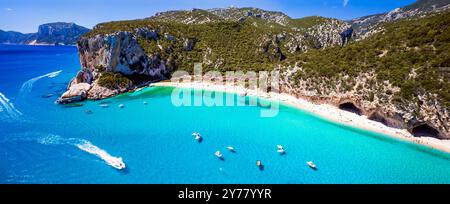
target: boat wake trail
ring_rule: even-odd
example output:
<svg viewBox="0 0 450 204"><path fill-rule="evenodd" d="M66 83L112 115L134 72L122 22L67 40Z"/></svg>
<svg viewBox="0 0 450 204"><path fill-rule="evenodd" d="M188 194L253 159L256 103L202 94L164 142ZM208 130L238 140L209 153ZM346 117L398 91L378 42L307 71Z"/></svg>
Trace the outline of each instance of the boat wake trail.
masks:
<svg viewBox="0 0 450 204"><path fill-rule="evenodd" d="M59 70L59 71L52 72L44 75L33 78L29 80L24 83L23 84L20 90L20 94L26 94L30 92L31 92L34 83L39 80L46 77L51 78L53 78L59 75L62 71L63 70Z"/></svg>
<svg viewBox="0 0 450 204"><path fill-rule="evenodd" d="M0 114L5 116L8 118L16 119L22 115L22 113L14 107L14 106L6 96L0 92Z"/></svg>
<svg viewBox="0 0 450 204"><path fill-rule="evenodd" d="M75 145L79 148L84 151L94 155L98 157L104 161L109 165L117 169L124 169L125 165L121 157L116 157L112 156L107 152L94 145L90 142L86 140L82 140L82 142Z"/></svg>
<svg viewBox="0 0 450 204"><path fill-rule="evenodd" d="M59 136L50 134L48 136L38 139L39 144L50 145L57 145L64 144L74 146L83 151L93 155L96 156L102 160L108 165L115 168L120 170L126 168L125 164L123 161L121 157L116 157L112 156L106 151L93 144L89 141L84 139L74 138L70 138L66 139Z"/></svg>

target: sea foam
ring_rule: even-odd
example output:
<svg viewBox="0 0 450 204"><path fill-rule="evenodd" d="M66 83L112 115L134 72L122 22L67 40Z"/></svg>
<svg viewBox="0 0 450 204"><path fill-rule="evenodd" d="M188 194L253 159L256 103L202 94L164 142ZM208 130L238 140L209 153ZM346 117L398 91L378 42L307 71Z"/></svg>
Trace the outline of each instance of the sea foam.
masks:
<svg viewBox="0 0 450 204"><path fill-rule="evenodd" d="M116 157L112 156L106 151L93 144L89 141L84 139L74 138L70 138L66 139L58 135L50 134L48 136L42 137L38 139L38 143L45 145L59 145L64 144L74 146L83 151L93 155L96 156L102 160L108 165L113 167L117 169L123 169L125 168L125 164L122 159L121 157Z"/></svg>
<svg viewBox="0 0 450 204"><path fill-rule="evenodd" d="M6 116L6 117L15 119L21 116L22 114L19 110L15 108L13 103L2 93L0 91L0 113L1 113Z"/></svg>
<svg viewBox="0 0 450 204"><path fill-rule="evenodd" d="M20 90L20 94L26 94L30 92L31 92L34 83L39 80L46 77L51 78L53 78L59 75L62 71L63 70L58 70L60 71L57 71L45 74L41 76L35 77L29 80L24 83L23 84Z"/></svg>

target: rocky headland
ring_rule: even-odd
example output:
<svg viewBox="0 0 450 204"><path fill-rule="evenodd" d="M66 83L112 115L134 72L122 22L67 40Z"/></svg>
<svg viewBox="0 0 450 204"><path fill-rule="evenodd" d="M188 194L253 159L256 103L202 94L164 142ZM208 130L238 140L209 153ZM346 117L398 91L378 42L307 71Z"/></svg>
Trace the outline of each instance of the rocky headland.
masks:
<svg viewBox="0 0 450 204"><path fill-rule="evenodd" d="M147 19L106 23L97 25L93 30L79 39L77 43L82 69L70 83L67 91L60 97L59 102L63 104L88 99L96 100L110 97L159 81L170 79L172 73L177 70L183 70L192 73L193 63L202 62L206 71L246 71L279 70L282 78L280 92L320 104L330 104L342 109L361 115L390 127L408 130L413 136L426 136L442 139L450 139L449 92L449 76L442 68L448 65L448 45L449 18L448 3L401 8L376 17L366 17L347 22L335 19L316 17L293 19L282 13L252 8L237 8L162 12ZM423 38L421 34L426 31L430 40ZM408 12L402 15L393 13Z"/></svg>

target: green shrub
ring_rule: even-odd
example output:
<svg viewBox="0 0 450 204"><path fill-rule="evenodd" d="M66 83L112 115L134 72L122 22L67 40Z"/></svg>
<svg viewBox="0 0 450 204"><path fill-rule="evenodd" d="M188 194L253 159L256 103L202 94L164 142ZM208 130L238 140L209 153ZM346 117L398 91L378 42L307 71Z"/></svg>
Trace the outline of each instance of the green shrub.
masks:
<svg viewBox="0 0 450 204"><path fill-rule="evenodd" d="M131 80L130 80L121 74L120 73L104 72L100 75L98 83L101 86L112 89L116 89L125 87L129 87L132 83Z"/></svg>

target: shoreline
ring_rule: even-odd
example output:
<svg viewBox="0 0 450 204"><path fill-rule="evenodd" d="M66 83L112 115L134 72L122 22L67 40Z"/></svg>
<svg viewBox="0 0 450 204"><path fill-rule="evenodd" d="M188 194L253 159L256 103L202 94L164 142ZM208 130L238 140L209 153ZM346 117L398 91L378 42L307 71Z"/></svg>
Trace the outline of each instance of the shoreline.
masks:
<svg viewBox="0 0 450 204"><path fill-rule="evenodd" d="M450 140L442 140L430 137L415 137L405 129L400 129L389 127L379 122L373 121L368 119L367 116L355 114L338 108L329 104L315 104L304 99L299 98L283 93L276 93L272 92L268 93L259 93L258 91L237 86L231 85L220 85L203 82L157 82L149 85L149 87L165 87L188 88L225 92L249 96L254 96L273 101L277 101L307 112L326 120L351 127L371 131L404 141L442 151L446 153L450 153Z"/></svg>

